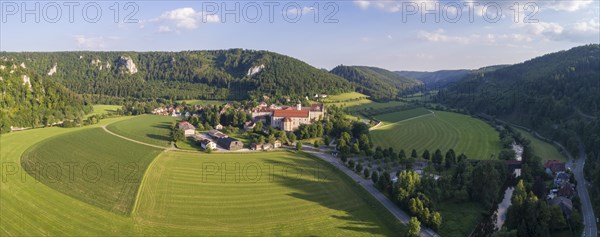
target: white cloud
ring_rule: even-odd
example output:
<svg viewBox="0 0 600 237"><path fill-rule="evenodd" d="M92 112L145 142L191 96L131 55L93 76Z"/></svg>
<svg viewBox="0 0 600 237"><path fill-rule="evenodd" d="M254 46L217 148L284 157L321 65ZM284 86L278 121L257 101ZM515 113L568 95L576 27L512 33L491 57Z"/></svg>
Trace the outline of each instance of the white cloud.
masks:
<svg viewBox="0 0 600 237"><path fill-rule="evenodd" d="M157 31L162 33L167 32L180 32L176 29L190 30L198 28L202 23L217 23L221 21L218 15L210 14L206 14L200 11L196 11L196 10L190 7L185 7L163 12L159 17L139 22L141 27L145 27L145 23L160 23Z"/></svg>
<svg viewBox="0 0 600 237"><path fill-rule="evenodd" d="M584 9L594 1L590 0L547 0L545 1L541 1L537 2L540 3L543 9L543 5L551 9L558 11L565 11L572 12L577 11L581 9Z"/></svg>
<svg viewBox="0 0 600 237"><path fill-rule="evenodd" d="M79 48L91 50L96 50L105 49L113 42L120 39L117 37L112 36L108 37L96 36L74 35L72 37Z"/></svg>
<svg viewBox="0 0 600 237"><path fill-rule="evenodd" d="M372 6L376 8L377 9L387 12L399 12L402 8L401 1L375 1L361 0L357 0L353 2L356 5L360 8L363 9L367 9L371 7Z"/></svg>
<svg viewBox="0 0 600 237"><path fill-rule="evenodd" d="M354 1L354 4L358 6L359 8L364 9L368 9L370 5L370 2L365 0L356 0L358 1Z"/></svg>
<svg viewBox="0 0 600 237"><path fill-rule="evenodd" d="M441 29L432 32L420 31L417 35L417 39L424 40L429 42L442 43L469 44L477 44L494 45L509 43L519 43L530 42L534 40L530 37L523 34L473 34L465 36L454 36L446 34L445 30Z"/></svg>
<svg viewBox="0 0 600 237"><path fill-rule="evenodd" d="M173 21L178 28L190 29L194 29L198 27L198 21L201 20L201 14L197 13L193 8L186 7L188 8L181 8L165 12L158 18L166 20Z"/></svg>
<svg viewBox="0 0 600 237"><path fill-rule="evenodd" d="M172 31L170 27L169 26L165 26L161 25L162 26L159 26L158 32L161 33L171 32Z"/></svg>
<svg viewBox="0 0 600 237"><path fill-rule="evenodd" d="M390 35L387 35L388 40L389 39L393 39L394 38Z"/></svg>
<svg viewBox="0 0 600 237"><path fill-rule="evenodd" d="M585 21L581 21L574 24L573 29L574 31L584 33L599 33L600 29L600 23L598 19L590 19L592 20Z"/></svg>
<svg viewBox="0 0 600 237"><path fill-rule="evenodd" d="M438 30L431 32L424 31L420 31L417 36L420 39L432 42L452 43L467 44L470 42L470 39L466 37L458 36L450 36L446 35L444 30L442 29L438 29Z"/></svg>
<svg viewBox="0 0 600 237"><path fill-rule="evenodd" d="M523 25L526 27L526 28L529 34L536 35L540 35L553 36L560 35L563 31L564 29L560 24L552 22L540 22L536 23L532 23Z"/></svg>

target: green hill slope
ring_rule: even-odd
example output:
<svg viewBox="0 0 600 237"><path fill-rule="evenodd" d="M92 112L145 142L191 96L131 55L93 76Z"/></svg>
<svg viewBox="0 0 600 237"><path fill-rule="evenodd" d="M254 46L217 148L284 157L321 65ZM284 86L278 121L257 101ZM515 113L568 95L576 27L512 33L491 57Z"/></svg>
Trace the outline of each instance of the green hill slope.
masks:
<svg viewBox="0 0 600 237"><path fill-rule="evenodd" d="M0 61L0 87L2 91L0 103L0 133L10 132L11 127L35 127L81 117L92 110L92 107L86 103L80 96L66 88L22 66L10 61Z"/></svg>
<svg viewBox="0 0 600 237"><path fill-rule="evenodd" d="M63 84L77 93L101 96L143 98L202 99L242 99L266 95L280 95L301 97L318 93L336 94L353 90L351 84L339 77L313 67L299 60L279 54L266 51L231 49L232 50L164 52L60 52L36 53L0 53L1 58L15 59L16 62L22 62L39 74L46 75Z"/></svg>
<svg viewBox="0 0 600 237"><path fill-rule="evenodd" d="M574 135L583 128L585 120L581 118L580 113L596 116L600 113L600 45L596 44L577 47L564 51L549 54L520 63L493 71L478 74L453 85L440 92L437 101L455 107L464 108L472 112L481 112L505 119L515 123L530 127L547 137L564 142L568 149L572 151L577 150L577 142Z"/></svg>
<svg viewBox="0 0 600 237"><path fill-rule="evenodd" d="M407 78L390 71L381 68L361 66L347 66L341 65L331 70L331 73L342 77L356 85L358 92L368 95L374 100L381 101L393 100L401 93L407 93L413 89L420 87L423 83L415 79Z"/></svg>

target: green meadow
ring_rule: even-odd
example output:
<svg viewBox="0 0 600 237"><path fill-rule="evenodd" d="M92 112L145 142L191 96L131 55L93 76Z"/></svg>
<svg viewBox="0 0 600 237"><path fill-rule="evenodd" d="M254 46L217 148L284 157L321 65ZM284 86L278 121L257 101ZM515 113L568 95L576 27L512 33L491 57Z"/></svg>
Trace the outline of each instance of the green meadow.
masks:
<svg viewBox="0 0 600 237"><path fill-rule="evenodd" d="M116 110L121 108L121 106L117 105L94 105L93 108L93 112L89 114L86 115L86 117L89 117L95 115L100 115L107 114L111 112L116 112Z"/></svg>
<svg viewBox="0 0 600 237"><path fill-rule="evenodd" d="M150 168L142 186L135 212L136 220L159 227L164 226L193 230L202 230L203 235L299 236L326 236L393 235L401 228L385 210L347 177L343 174L335 172L328 164L306 155L288 152L273 152L240 154L210 154L183 152L168 152L160 155Z"/></svg>
<svg viewBox="0 0 600 237"><path fill-rule="evenodd" d="M58 191L87 203L121 214L130 214L138 188L145 170L154 157L158 155L161 150L122 139L105 132L102 128L90 128L57 136L34 145L24 153L21 159L22 166L28 173L39 181Z"/></svg>
<svg viewBox="0 0 600 237"><path fill-rule="evenodd" d="M177 118L168 116L148 115L140 115L127 120L115 123L107 126L107 129L117 134L139 141L159 146L168 147L170 143L170 138L169 138L171 126L173 122L177 121Z"/></svg>
<svg viewBox="0 0 600 237"><path fill-rule="evenodd" d="M105 132L101 127L118 125L120 134L134 139L157 133L156 126L166 122L168 117L139 116L106 119L93 126L68 129L56 127L37 129L0 135L0 154L2 183L0 187L2 208L0 215L0 236L117 236L211 235L216 236L256 235L331 236L390 236L402 232L404 227L399 223L368 193L342 173L319 159L300 153L287 152L210 154L185 151L166 151L128 141ZM215 166L224 171L225 178L215 170ZM142 127L141 122L149 123Z"/></svg>
<svg viewBox="0 0 600 237"><path fill-rule="evenodd" d="M413 149L416 149L420 156L425 149L427 149L432 152L439 148L444 154L450 148L454 149L457 154L464 153L471 159L477 159L479 160L490 159L492 155L496 158L501 149L498 132L486 123L480 120L464 115L455 113L439 111L431 111L421 108L416 109L380 115L375 117L382 122L379 126L372 128L371 133L373 142L376 146L387 147L392 147L396 150L403 149L408 152Z"/></svg>
<svg viewBox="0 0 600 237"><path fill-rule="evenodd" d="M559 149L554 145L544 141L536 137L530 133L524 130L512 127L517 131L524 137L531 141L531 146L533 149L535 155L539 157L544 161L549 160L556 160L567 161L566 157L560 153Z"/></svg>

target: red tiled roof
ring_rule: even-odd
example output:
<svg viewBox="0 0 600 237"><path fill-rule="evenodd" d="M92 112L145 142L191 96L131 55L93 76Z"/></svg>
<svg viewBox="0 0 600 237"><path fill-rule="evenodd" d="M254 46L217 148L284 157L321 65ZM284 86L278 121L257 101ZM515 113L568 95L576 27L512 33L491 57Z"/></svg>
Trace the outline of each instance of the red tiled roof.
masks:
<svg viewBox="0 0 600 237"><path fill-rule="evenodd" d="M305 110L274 110L273 113L273 117L309 117L309 111Z"/></svg>

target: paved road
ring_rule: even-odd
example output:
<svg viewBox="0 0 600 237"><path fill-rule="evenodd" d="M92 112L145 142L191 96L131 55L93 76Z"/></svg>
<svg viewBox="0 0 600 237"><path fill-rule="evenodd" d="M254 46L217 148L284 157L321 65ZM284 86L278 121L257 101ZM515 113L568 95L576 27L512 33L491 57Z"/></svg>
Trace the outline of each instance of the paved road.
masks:
<svg viewBox="0 0 600 237"><path fill-rule="evenodd" d="M583 220L585 225L584 230L583 237L597 237L597 223L591 203L587 188L588 188L588 184L585 179L584 175L583 168L585 164L586 157L585 152L585 148L582 143L580 143L579 150L579 154L578 159L574 161L575 167L573 170L573 172L578 183L577 188L578 195L581 199L582 211Z"/></svg>
<svg viewBox="0 0 600 237"><path fill-rule="evenodd" d="M370 180L366 180L361 176L352 171L347 167L341 163L338 159L328 154L323 153L315 150L312 147L305 145L304 150L309 153L314 155L331 164L343 172L351 178L366 190L377 200L395 216L400 222L407 224L411 217L403 211L394 203L390 200L374 186ZM427 237L440 237L437 233L430 229L422 226L420 236Z"/></svg>

